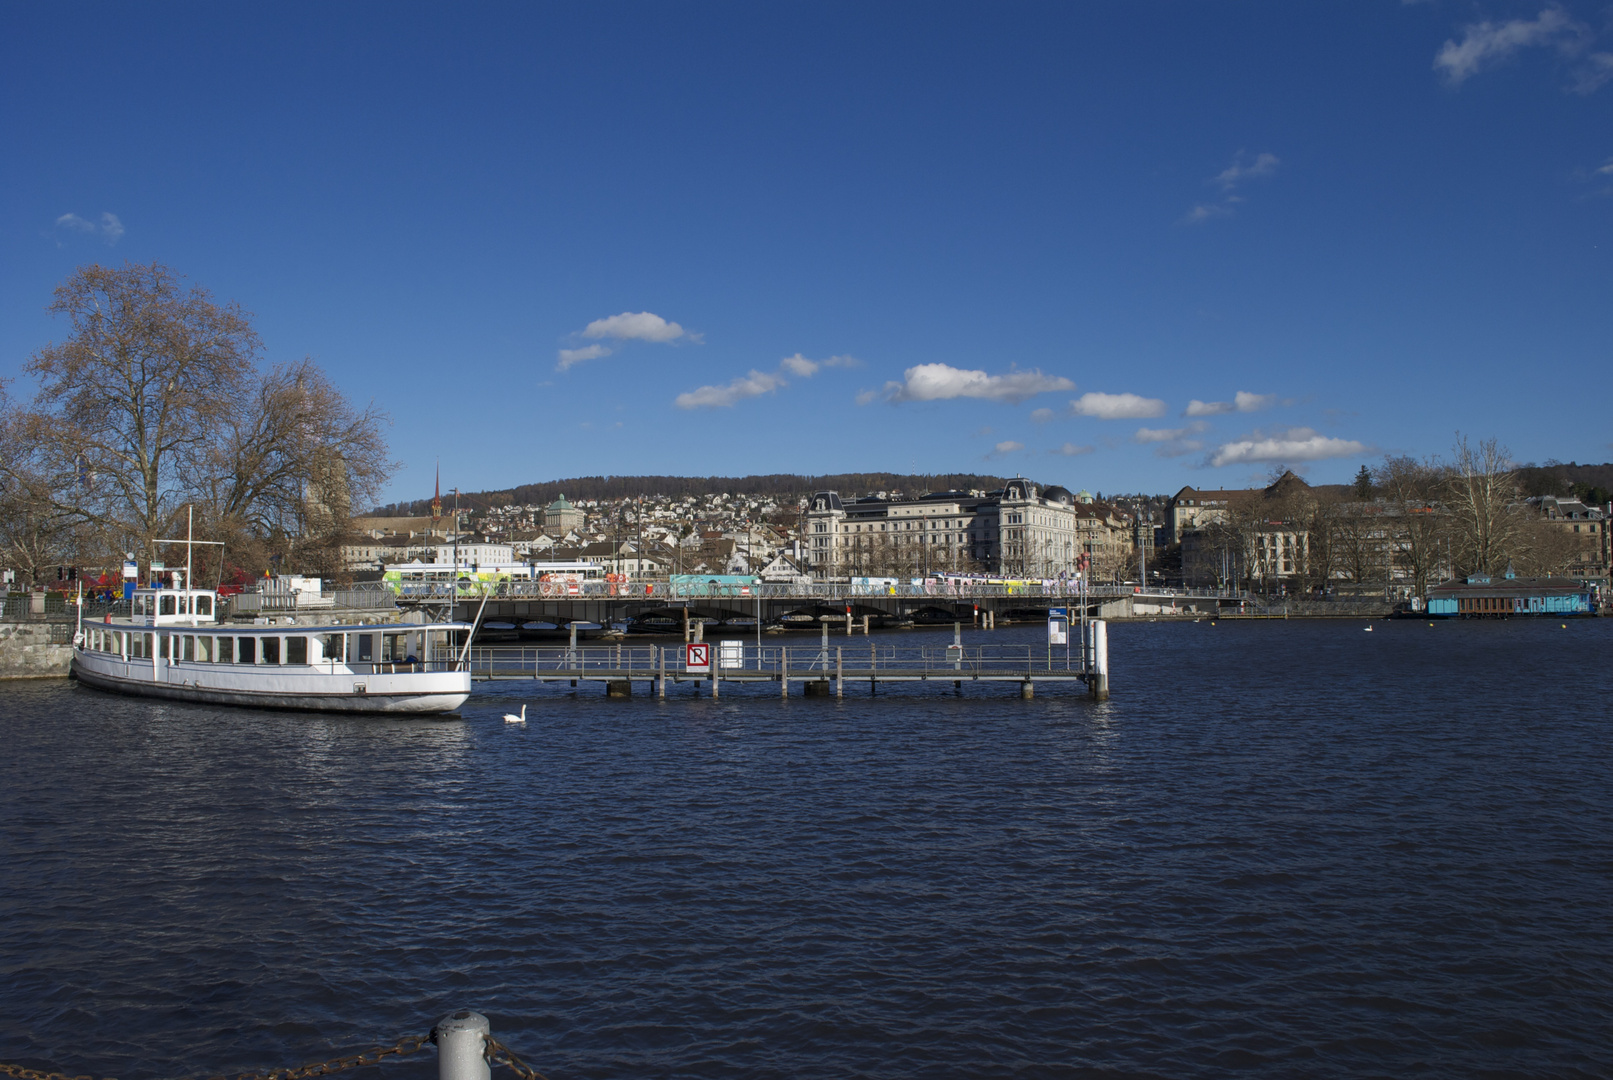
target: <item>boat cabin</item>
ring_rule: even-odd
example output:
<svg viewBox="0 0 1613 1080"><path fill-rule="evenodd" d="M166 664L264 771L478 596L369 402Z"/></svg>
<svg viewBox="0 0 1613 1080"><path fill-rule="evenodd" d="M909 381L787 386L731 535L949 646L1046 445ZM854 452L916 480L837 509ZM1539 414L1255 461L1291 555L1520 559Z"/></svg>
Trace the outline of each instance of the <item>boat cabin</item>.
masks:
<svg viewBox="0 0 1613 1080"><path fill-rule="evenodd" d="M216 594L210 590L188 589L148 589L135 589L131 604L131 621L148 625L191 625L216 622Z"/></svg>

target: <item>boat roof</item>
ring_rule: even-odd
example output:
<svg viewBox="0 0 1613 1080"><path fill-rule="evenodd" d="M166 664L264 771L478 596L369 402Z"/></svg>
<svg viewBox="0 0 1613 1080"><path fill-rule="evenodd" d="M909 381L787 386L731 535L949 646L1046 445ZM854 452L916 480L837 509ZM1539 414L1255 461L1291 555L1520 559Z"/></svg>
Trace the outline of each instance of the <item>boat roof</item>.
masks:
<svg viewBox="0 0 1613 1080"><path fill-rule="evenodd" d="M86 626L109 625L119 629L152 630L179 630L187 632L207 631L234 634L334 633L339 632L407 632L419 630L472 630L473 624L464 622L416 623L327 624L323 625L284 624L270 625L218 623L214 622L202 623L175 622L155 625L143 623L118 621L108 624L99 624L87 621Z"/></svg>

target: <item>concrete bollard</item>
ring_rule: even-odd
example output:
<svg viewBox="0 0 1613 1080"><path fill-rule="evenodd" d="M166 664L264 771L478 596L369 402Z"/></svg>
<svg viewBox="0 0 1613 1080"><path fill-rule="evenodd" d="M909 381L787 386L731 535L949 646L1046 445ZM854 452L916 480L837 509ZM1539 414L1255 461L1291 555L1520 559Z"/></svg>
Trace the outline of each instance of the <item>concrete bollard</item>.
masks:
<svg viewBox="0 0 1613 1080"><path fill-rule="evenodd" d="M1022 700L1030 700L1034 699L1034 682L1027 680L1020 683L1020 696Z"/></svg>
<svg viewBox="0 0 1613 1080"><path fill-rule="evenodd" d="M632 685L630 680L609 680L606 684L606 696L612 698L632 698Z"/></svg>
<svg viewBox="0 0 1613 1080"><path fill-rule="evenodd" d="M469 1010L460 1010L441 1019L435 1029L439 1066L439 1080L491 1080L491 1069L485 1057L487 1038L490 1034L490 1022L484 1015Z"/></svg>

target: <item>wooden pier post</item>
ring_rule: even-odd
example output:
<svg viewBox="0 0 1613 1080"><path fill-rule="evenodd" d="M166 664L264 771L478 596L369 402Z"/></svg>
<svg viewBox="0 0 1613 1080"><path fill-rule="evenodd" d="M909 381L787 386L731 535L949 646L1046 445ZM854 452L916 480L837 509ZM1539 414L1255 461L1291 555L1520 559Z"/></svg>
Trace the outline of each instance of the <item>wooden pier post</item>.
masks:
<svg viewBox="0 0 1613 1080"><path fill-rule="evenodd" d="M788 647L781 647L780 658L780 670L781 698L788 698Z"/></svg>
<svg viewBox="0 0 1613 1080"><path fill-rule="evenodd" d="M657 696L663 700L666 695L666 672L665 649L661 646L655 646L657 653L657 665L658 669L657 686Z"/></svg>
<svg viewBox="0 0 1613 1080"><path fill-rule="evenodd" d="M842 647L836 647L836 689L835 693L837 698L843 697L843 666Z"/></svg>

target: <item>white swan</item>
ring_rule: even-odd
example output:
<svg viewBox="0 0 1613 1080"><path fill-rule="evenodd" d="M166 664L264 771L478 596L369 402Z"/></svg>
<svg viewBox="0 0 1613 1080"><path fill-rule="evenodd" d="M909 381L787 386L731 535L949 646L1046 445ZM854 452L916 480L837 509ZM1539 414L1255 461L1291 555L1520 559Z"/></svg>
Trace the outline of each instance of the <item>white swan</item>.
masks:
<svg viewBox="0 0 1613 1080"><path fill-rule="evenodd" d="M527 706L524 703L521 707L520 715L510 714L504 714L503 719L506 723L525 723L526 719L525 715Z"/></svg>

